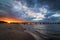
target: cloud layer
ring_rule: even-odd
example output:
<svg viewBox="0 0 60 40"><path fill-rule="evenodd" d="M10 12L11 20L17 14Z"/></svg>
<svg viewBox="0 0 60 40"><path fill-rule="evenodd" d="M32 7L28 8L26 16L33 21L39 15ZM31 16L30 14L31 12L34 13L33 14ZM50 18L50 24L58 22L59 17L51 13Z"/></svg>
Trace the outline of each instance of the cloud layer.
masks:
<svg viewBox="0 0 60 40"><path fill-rule="evenodd" d="M26 0L0 0L0 18L3 17L13 17L18 19L22 19L28 21L41 22L51 22L49 21L55 22L60 21L60 5L59 7L60 3L59 5L60 1L58 0L28 0L30 1Z"/></svg>

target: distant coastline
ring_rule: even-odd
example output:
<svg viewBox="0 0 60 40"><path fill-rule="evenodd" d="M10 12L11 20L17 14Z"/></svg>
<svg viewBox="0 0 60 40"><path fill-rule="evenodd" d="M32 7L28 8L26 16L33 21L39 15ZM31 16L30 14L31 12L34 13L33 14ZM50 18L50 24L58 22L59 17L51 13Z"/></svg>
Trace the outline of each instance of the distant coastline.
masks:
<svg viewBox="0 0 60 40"><path fill-rule="evenodd" d="M9 24L60 24L60 22L19 22L21 23L16 22L12 22ZM6 23L8 22L2 21L0 21L0 23Z"/></svg>

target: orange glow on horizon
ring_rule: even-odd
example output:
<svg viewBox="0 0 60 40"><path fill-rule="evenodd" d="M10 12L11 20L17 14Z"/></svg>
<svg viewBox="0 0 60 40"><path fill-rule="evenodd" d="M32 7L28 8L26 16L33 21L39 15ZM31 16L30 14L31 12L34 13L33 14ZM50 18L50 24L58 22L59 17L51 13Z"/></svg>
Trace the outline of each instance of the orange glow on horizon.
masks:
<svg viewBox="0 0 60 40"><path fill-rule="evenodd" d="M26 21L22 20L21 20L13 18L9 18L5 17L7 18L0 18L0 21L4 21L8 23L15 22L19 22L17 23L24 22Z"/></svg>

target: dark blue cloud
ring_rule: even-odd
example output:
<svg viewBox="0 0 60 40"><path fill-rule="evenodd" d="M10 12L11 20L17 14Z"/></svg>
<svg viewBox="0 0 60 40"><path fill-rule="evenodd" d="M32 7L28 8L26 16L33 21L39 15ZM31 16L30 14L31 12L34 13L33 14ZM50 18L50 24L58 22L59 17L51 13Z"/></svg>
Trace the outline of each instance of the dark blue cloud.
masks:
<svg viewBox="0 0 60 40"><path fill-rule="evenodd" d="M14 1L13 0L0 0L0 12L7 12L7 13L0 13L0 18L1 16L7 16L8 15L9 16L15 17L19 19L27 20L27 21L37 21L38 22L39 21L39 22L47 22L47 21L49 22L49 21L59 21L60 20L60 16L56 17L51 15L55 15L56 13L60 15L60 0L15 0L21 3L19 7L18 6L16 7L16 5L13 5L14 4ZM41 11L40 8L43 8ZM16 9L13 8L15 6ZM49 12L46 12L46 10ZM46 12L46 13L43 13L43 12ZM18 8L17 8L18 7ZM45 9L44 8L45 8ZM44 10L43 9L44 9ZM42 11L42 12L41 12ZM58 13L59 12L59 13ZM31 14L32 13L32 14ZM41 19L41 20L40 20Z"/></svg>

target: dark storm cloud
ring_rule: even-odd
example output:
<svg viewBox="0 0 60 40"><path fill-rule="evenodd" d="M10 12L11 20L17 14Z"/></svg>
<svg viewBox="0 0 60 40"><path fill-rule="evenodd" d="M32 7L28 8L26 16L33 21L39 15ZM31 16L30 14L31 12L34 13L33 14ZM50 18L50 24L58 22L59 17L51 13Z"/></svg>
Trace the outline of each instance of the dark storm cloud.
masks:
<svg viewBox="0 0 60 40"><path fill-rule="evenodd" d="M26 2L28 7L34 7L35 4L39 5L37 6L45 5L46 5L46 4L50 6L50 10L60 10L60 0L18 0L20 1L24 2L22 3Z"/></svg>
<svg viewBox="0 0 60 40"><path fill-rule="evenodd" d="M18 0L16 1L21 1L23 4L26 3L28 7L34 7L34 6L36 2L36 0Z"/></svg>
<svg viewBox="0 0 60 40"><path fill-rule="evenodd" d="M20 1L24 7L26 7L30 10L29 12L35 13L35 15L34 16L36 16L36 14L40 12L39 8L40 8L44 6L44 8L46 8L48 10L49 13L47 13L44 15L45 19L43 20L42 21L49 21L50 20L53 21L54 20L56 21L56 20L60 20L59 17L53 17L52 15L53 15L57 13L55 11L60 11L60 0L16 0L17 1L19 2ZM0 17L16 17L17 18L20 19L20 18L23 15L24 18L24 14L25 14L26 10L23 9L18 11L16 11L15 9L13 9L13 5L15 0L13 1L13 0L0 0ZM32 19L35 19L35 17L28 16L26 15L27 17L25 18L26 20L31 21ZM37 16L37 17L40 17L40 16ZM51 15L52 17L50 17ZM25 3L26 3L26 6ZM46 5L48 5L46 6ZM35 8L33 9L33 8ZM60 12L59 13L60 14ZM15 5L16 6L16 5ZM25 6L24 6L25 5ZM21 7L21 6L20 6ZM48 6L48 7L47 6ZM19 8L18 8L19 9ZM27 10L28 11L28 10ZM45 11L45 10L44 10ZM15 12L14 12L15 11ZM50 17L50 18L49 17ZM22 19L23 19L23 18ZM41 21L41 20L40 20Z"/></svg>
<svg viewBox="0 0 60 40"><path fill-rule="evenodd" d="M3 17L14 17L14 15L12 11L11 12L12 4L12 0L0 0L0 18Z"/></svg>
<svg viewBox="0 0 60 40"><path fill-rule="evenodd" d="M54 20L56 21L56 20L60 20L59 17L51 17L51 18L48 18L53 15L56 14L56 11L60 10L60 0L17 0L17 1L20 1L24 4L26 3L27 5L26 6L29 8L30 7L31 8L37 7L35 9L31 9L32 12L34 10L35 13L37 12L35 10L38 10L37 13L40 13L38 12L40 7L44 6L45 8L48 8L48 11L49 13L46 13L44 16L45 16L45 19L43 20L42 21L50 21L50 20L53 21ZM31 17L28 17L24 19L27 19L27 20L32 20L32 19L35 19ZM45 7L46 5L48 5L48 7ZM23 12L22 13L23 13ZM40 21L41 21L41 20Z"/></svg>
<svg viewBox="0 0 60 40"><path fill-rule="evenodd" d="M48 4L49 5L51 10L60 10L60 0L41 0L37 2L44 4Z"/></svg>

